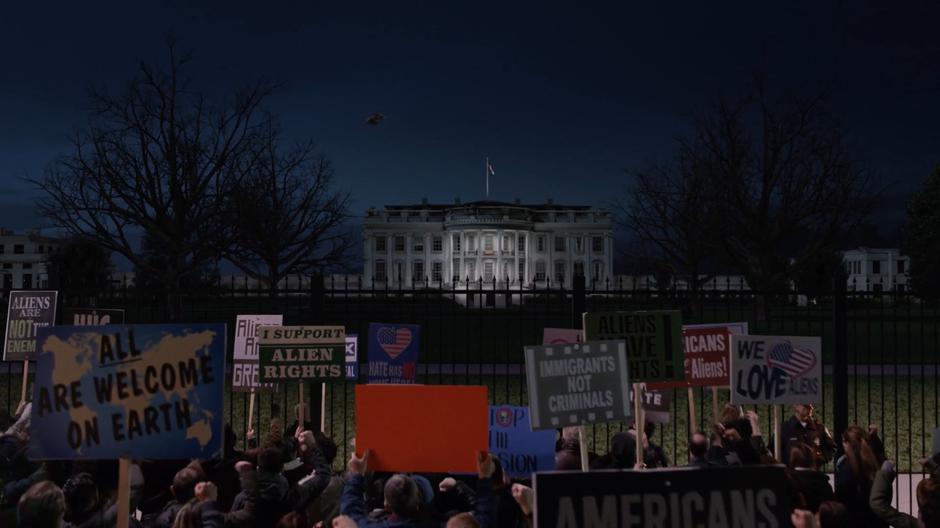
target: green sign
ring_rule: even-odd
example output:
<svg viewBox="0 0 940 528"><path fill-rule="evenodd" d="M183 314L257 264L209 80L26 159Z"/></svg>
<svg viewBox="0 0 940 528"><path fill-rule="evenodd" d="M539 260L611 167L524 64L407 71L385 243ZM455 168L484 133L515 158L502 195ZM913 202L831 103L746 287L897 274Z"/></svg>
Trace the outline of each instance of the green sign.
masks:
<svg viewBox="0 0 940 528"><path fill-rule="evenodd" d="M310 380L319 381L342 380L345 375L345 329L341 326L261 326L258 330L258 351L260 363L259 379L261 383L293 380L302 381Z"/></svg>
<svg viewBox="0 0 940 528"><path fill-rule="evenodd" d="M624 340L626 344L626 351L629 362L629 370L632 382L648 382L682 380L684 375L681 313L677 311L645 311L641 312L608 312L584 313L583 324L586 341L611 340Z"/></svg>

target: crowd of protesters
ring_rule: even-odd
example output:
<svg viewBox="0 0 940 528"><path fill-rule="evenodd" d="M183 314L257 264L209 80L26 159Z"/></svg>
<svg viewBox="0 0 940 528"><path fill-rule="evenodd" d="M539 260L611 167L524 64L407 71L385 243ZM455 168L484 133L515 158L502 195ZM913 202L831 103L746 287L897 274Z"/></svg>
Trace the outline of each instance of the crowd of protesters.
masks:
<svg viewBox="0 0 940 528"><path fill-rule="evenodd" d="M352 455L343 475L330 470L338 449L333 440L305 424L284 425L275 417L267 431L256 440L252 430L250 449L235 451L235 434L227 427L224 452L218 458L174 463L170 461L137 462L130 466L130 526L147 528L300 527L403 527L420 526L525 528L532 525L533 493L528 480L511 481L493 455L478 452L476 478L462 476L378 473L369 471L368 454ZM755 413L729 404L710 431L694 432L689 439L688 459L674 463L696 468L783 463L787 466L794 527L940 527L940 456L923 462L929 475L917 486L918 515L917 519L892 508L891 493L896 467L887 457L876 427L850 427L843 433L840 450L826 428L814 419L812 406L794 405L794 414L781 428L782 461L774 459ZM0 468L0 527L59 527L103 528L115 526L117 515L117 462L31 461L28 456L30 407L27 403L0 423ZM640 435L632 429L612 435L607 453L589 453L590 469L624 469L669 467L669 461L655 441L655 426L647 423ZM556 447L555 470L581 470L581 448L576 428L563 429ZM842 453L835 463L834 488L820 468L838 453ZM643 461L636 461L637 441L642 444Z"/></svg>

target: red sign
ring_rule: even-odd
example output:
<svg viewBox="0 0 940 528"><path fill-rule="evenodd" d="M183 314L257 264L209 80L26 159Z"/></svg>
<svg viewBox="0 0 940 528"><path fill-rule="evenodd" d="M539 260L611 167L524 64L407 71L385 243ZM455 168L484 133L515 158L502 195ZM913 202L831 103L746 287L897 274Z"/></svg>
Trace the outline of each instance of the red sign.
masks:
<svg viewBox="0 0 940 528"><path fill-rule="evenodd" d="M360 456L369 448L368 471L440 473L476 473L476 452L488 450L489 409L486 386L398 385L356 385L356 450Z"/></svg>
<svg viewBox="0 0 940 528"><path fill-rule="evenodd" d="M713 327L709 328L683 328L684 360L685 379L681 381L652 383L647 383L647 387L658 389L689 387L714 386L724 387L730 385L730 341L731 331L726 327Z"/></svg>

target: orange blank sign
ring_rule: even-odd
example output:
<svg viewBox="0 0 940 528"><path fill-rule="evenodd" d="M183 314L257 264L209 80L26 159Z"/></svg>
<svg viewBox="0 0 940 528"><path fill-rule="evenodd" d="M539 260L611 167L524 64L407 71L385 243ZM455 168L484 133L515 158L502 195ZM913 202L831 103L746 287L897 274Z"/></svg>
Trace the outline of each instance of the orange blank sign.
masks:
<svg viewBox="0 0 940 528"><path fill-rule="evenodd" d="M485 386L399 385L356 385L356 450L360 456L369 448L368 470L373 471L404 472L437 472L476 473L476 452L488 450L488 411L487 390Z"/></svg>

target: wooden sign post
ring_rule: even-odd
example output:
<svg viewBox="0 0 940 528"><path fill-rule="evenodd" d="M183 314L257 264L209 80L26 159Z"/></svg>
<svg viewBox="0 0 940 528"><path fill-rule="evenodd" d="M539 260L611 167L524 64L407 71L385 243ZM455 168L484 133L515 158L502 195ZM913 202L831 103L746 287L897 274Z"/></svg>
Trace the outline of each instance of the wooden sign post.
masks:
<svg viewBox="0 0 940 528"><path fill-rule="evenodd" d="M306 415L305 413L304 390L304 386L303 381L299 381L298 386L299 391L298 410L297 420L298 422L298 427L302 432L305 428Z"/></svg>
<svg viewBox="0 0 940 528"><path fill-rule="evenodd" d="M694 434L698 431L695 409L694 393L692 387L688 387L687 390L689 412L690 428L690 432Z"/></svg>
<svg viewBox="0 0 940 528"><path fill-rule="evenodd" d="M27 395L29 364L29 359L24 359L23 364L22 384L21 389L21 404L25 404Z"/></svg>
<svg viewBox="0 0 940 528"><path fill-rule="evenodd" d="M773 417L774 439L774 457L779 463L781 460L781 409L779 404L773 404Z"/></svg>
<svg viewBox="0 0 940 528"><path fill-rule="evenodd" d="M586 443L586 439L585 428L582 424L578 427L579 441L580 451L581 467L582 471L589 471L589 462L588 451Z"/></svg>
<svg viewBox="0 0 940 528"><path fill-rule="evenodd" d="M320 421L320 431L325 433L326 429L325 425L326 423L326 384L321 382L321 398Z"/></svg>
<svg viewBox="0 0 940 528"><path fill-rule="evenodd" d="M248 424L248 429L254 429L254 421L253 423L255 400L255 391L253 387L250 392L249 399Z"/></svg>
<svg viewBox="0 0 940 528"><path fill-rule="evenodd" d="M645 430L645 421L643 416L642 399L643 383L633 383L634 401L634 411L636 432L635 467L641 467L644 462L642 436Z"/></svg>
<svg viewBox="0 0 940 528"><path fill-rule="evenodd" d="M116 524L116 528L129 528L130 510L130 459L126 457L119 458L118 493L118 510Z"/></svg>

